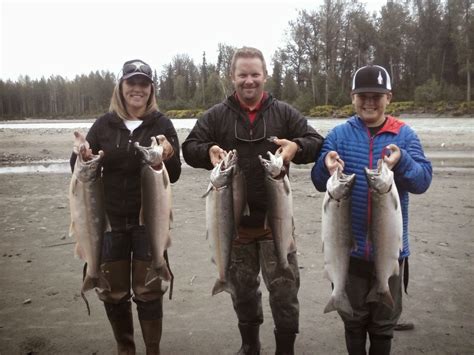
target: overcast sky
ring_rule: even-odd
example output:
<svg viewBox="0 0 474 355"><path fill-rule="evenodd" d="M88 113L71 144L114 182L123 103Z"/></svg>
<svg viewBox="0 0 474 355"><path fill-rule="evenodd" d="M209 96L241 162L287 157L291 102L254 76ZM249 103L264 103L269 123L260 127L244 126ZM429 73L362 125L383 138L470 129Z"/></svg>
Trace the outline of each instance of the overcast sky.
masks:
<svg viewBox="0 0 474 355"><path fill-rule="evenodd" d="M54 1L34 0L1 0L1 45L0 80L17 80L20 75L29 75L33 80L57 74L72 80L77 75L97 70L108 70L118 75L124 60L142 58L160 73L165 65L171 62L174 55L187 53L197 65L201 63L203 50L209 63L216 63L218 42L237 47L247 45L261 49L269 63L276 48L283 46L288 23L297 17L298 9L317 10L324 0L242 0L238 1L214 0L202 1L168 0L58 0ZM378 11L385 0L361 0L369 11Z"/></svg>

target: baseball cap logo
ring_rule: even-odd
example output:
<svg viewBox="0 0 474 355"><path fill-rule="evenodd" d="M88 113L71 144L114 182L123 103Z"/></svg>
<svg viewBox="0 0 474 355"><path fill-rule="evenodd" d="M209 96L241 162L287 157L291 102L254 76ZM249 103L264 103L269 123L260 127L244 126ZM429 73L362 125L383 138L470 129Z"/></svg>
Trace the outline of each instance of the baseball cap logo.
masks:
<svg viewBox="0 0 474 355"><path fill-rule="evenodd" d="M377 79L378 84L381 85L383 84L383 78L380 71L379 71Z"/></svg>

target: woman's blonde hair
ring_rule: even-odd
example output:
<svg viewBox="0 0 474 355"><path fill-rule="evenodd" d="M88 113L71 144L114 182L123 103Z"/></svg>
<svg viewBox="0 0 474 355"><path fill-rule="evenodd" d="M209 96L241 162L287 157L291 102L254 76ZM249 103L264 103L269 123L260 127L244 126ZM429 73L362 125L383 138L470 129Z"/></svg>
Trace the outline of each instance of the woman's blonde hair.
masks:
<svg viewBox="0 0 474 355"><path fill-rule="evenodd" d="M122 92L122 84L123 80L119 80L115 86L111 99L109 108L109 112L115 112L120 118L125 119L130 118L125 106L124 102L124 98ZM149 115L150 113L158 111L157 101L155 95L155 87L153 83L149 83L151 84L151 91L149 99L148 99L144 115L145 116Z"/></svg>

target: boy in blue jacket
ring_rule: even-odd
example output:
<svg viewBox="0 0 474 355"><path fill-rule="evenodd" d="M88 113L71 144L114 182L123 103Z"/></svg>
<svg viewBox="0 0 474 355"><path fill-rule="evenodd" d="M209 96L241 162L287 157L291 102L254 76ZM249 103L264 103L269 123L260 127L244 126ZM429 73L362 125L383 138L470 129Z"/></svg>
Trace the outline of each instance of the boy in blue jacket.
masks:
<svg viewBox="0 0 474 355"><path fill-rule="evenodd" d="M408 239L408 193L420 194L428 190L432 177L432 166L425 156L421 143L415 132L403 122L384 113L386 108L392 98L390 77L385 68L375 65L369 65L358 69L353 77L351 96L356 114L342 124L335 127L328 135L311 174L312 180L317 190L322 192L326 190L327 180L337 168L343 169L346 174L356 174L356 180L352 192L352 230L357 247L351 254L346 290L354 312L352 316L339 312L344 323L346 343L349 354L366 354L366 338L369 333L370 345L369 354L389 354L394 330L402 310L402 298L401 273L397 276L392 276L389 281L390 292L394 300L393 310L380 302L366 303L366 297L375 282L374 250L367 237L370 216L369 189L366 179L364 168L375 169L378 159L383 158L393 172L401 203L403 222L403 248L399 254L400 270L407 266L406 260L410 254ZM390 155L384 155L388 150Z"/></svg>

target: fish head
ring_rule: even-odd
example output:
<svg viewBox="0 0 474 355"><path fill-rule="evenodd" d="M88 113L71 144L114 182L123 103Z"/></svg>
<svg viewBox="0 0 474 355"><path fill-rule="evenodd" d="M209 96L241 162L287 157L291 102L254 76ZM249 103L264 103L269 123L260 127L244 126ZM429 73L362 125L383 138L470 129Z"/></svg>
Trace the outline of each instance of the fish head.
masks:
<svg viewBox="0 0 474 355"><path fill-rule="evenodd" d="M97 155L91 154L89 159L85 160L82 153L88 148L82 143L79 147L79 152L74 170L74 173L79 181L85 182L89 181L93 181L100 176L99 172L104 154L103 150L99 151Z"/></svg>
<svg viewBox="0 0 474 355"><path fill-rule="evenodd" d="M368 185L371 190L377 193L381 194L389 192L394 181L394 176L393 171L390 170L387 165L383 159L379 159L377 163L377 169L371 169L365 168L365 172Z"/></svg>
<svg viewBox="0 0 474 355"><path fill-rule="evenodd" d="M265 171L266 175L272 178L275 178L282 174L286 169L284 168L283 159L279 153L277 152L275 155L268 151L267 154L269 158L268 160L263 158L260 154L259 159Z"/></svg>
<svg viewBox="0 0 474 355"><path fill-rule="evenodd" d="M341 169L338 168L331 176L328 180L326 186L328 192L331 197L336 200L348 199L351 195L352 189L354 185L356 174L344 174Z"/></svg>
<svg viewBox="0 0 474 355"><path fill-rule="evenodd" d="M226 155L223 160L222 160L215 166L211 172L210 180L212 184L215 188L221 188L229 185L232 181L233 172L237 162L237 156L235 150L230 150Z"/></svg>
<svg viewBox="0 0 474 355"><path fill-rule="evenodd" d="M163 146L158 143L156 137L151 137L152 144L149 147L141 146L138 141L134 143L134 146L141 156L144 163L151 166L155 166L160 165L163 161Z"/></svg>

